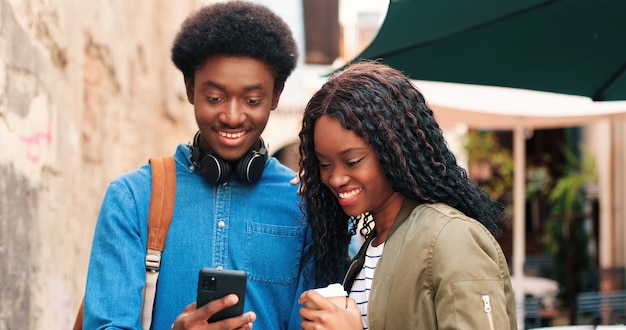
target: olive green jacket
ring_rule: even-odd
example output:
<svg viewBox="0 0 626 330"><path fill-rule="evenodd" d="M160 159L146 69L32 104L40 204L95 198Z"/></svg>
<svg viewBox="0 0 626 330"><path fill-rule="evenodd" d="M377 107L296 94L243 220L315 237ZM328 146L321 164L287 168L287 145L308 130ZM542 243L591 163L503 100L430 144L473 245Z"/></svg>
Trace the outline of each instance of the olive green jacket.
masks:
<svg viewBox="0 0 626 330"><path fill-rule="evenodd" d="M443 204L420 204L406 199L386 239L383 255L377 265L369 297L368 312L369 330L387 329L391 330L414 329L517 329L514 296L506 260L498 242L482 224L451 207ZM362 267L365 251L375 233L369 237L348 269L344 283L345 290L350 291L353 281Z"/></svg>

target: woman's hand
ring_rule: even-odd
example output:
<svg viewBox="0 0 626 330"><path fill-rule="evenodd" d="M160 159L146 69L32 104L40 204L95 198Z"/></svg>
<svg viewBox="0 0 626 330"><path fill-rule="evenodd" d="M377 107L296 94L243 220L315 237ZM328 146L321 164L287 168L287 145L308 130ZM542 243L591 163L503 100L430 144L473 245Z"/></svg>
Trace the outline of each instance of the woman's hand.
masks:
<svg viewBox="0 0 626 330"><path fill-rule="evenodd" d="M301 182L301 177L302 173L304 173L302 169L300 172L296 172L294 176L295 177L290 180L290 184L295 185L299 185ZM298 194L301 194L302 186L301 184L298 188Z"/></svg>
<svg viewBox="0 0 626 330"><path fill-rule="evenodd" d="M291 180L290 179L290 184L294 185L298 185L300 182L300 174L298 173L297 172Z"/></svg>
<svg viewBox="0 0 626 330"><path fill-rule="evenodd" d="M361 318L361 313L357 306L355 301L351 298L346 298L346 304L345 308L336 304L312 290L304 292L300 297L298 302L305 305L300 310L300 315L302 319L301 326L303 330L313 329L317 330L328 329L340 329L342 330L355 329L363 330Z"/></svg>
<svg viewBox="0 0 626 330"><path fill-rule="evenodd" d="M219 299L214 300L199 308L196 308L196 303L189 304L177 318L171 328L174 330L188 330L192 329L199 330L203 329L207 330L214 329L227 330L229 329L252 330L252 324L256 319L256 314L253 312L248 312L236 317L229 318L224 320L212 323L206 323L209 318L218 312L237 303L239 299L236 294L230 294Z"/></svg>

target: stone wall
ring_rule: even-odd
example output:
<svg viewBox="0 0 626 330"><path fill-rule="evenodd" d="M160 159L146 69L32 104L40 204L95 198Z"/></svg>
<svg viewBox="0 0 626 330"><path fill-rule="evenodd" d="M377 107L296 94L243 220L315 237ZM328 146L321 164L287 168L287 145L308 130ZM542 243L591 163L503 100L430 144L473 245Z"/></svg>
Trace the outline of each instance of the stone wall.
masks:
<svg viewBox="0 0 626 330"><path fill-rule="evenodd" d="M165 0L124 1L120 0L68 1L38 0L0 0L0 329L70 329L83 293L92 235L99 206L108 182L116 176L145 163L149 156L171 154L177 142L189 140L194 132L193 110L185 100L182 78L170 61L170 46L177 28L187 14L202 4L200 0L171 1Z"/></svg>

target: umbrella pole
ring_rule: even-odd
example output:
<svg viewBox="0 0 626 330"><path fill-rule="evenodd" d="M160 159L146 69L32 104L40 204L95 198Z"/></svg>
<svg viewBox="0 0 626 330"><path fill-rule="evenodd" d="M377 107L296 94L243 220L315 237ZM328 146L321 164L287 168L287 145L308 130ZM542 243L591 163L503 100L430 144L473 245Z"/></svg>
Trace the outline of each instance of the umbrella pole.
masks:
<svg viewBox="0 0 626 330"><path fill-rule="evenodd" d="M514 143L513 147L514 155L514 165L513 224L513 231L514 235L513 242L513 268L514 280L513 287L517 309L517 321L519 329L524 329L524 283L524 273L523 269L525 256L525 163L525 129L521 119L516 125L514 129Z"/></svg>

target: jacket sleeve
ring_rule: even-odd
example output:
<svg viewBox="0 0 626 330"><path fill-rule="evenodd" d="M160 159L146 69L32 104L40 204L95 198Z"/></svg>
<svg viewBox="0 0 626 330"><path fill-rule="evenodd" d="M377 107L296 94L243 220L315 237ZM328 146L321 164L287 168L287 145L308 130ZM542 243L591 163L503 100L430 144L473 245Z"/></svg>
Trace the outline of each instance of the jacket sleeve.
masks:
<svg viewBox="0 0 626 330"><path fill-rule="evenodd" d="M102 204L96 225L89 264L85 296L84 329L118 328L123 329L141 329L140 318L142 299L142 290L145 284L145 253L147 222L144 227L139 220L135 199L127 187L121 181L114 181L109 185Z"/></svg>
<svg viewBox="0 0 626 330"><path fill-rule="evenodd" d="M510 288L510 278L506 261L498 243L485 227L470 219L459 221L450 221L442 229L435 241L432 257L432 272L435 310L438 329L515 329L514 303L512 297L506 293ZM513 315L511 315L511 307L513 307Z"/></svg>

